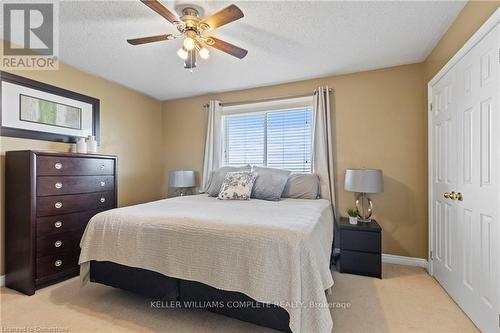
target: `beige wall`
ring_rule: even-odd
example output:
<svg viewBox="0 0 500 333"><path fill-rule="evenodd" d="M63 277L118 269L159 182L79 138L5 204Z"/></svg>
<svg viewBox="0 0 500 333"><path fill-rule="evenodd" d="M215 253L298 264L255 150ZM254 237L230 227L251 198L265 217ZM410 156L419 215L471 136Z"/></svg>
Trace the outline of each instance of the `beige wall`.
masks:
<svg viewBox="0 0 500 333"><path fill-rule="evenodd" d="M428 244L427 225L427 83L463 45L500 5L498 1L473 1L468 3L428 57L424 63L373 71L245 90L163 102L165 153L167 158L165 167L166 171L183 168L196 170L201 175L207 116L201 106L211 99L219 99L224 102L309 93L319 85L329 85L335 89L337 155L336 153L339 208L341 214L352 204L353 195L342 190L343 173L347 167L369 167L384 169L386 189L384 193L373 196L376 207L377 217L384 228L383 253L426 258Z"/></svg>
<svg viewBox="0 0 500 333"><path fill-rule="evenodd" d="M425 119L422 113L424 106L424 92L423 69L422 64L416 64L379 70L239 91L163 102L164 120L164 135L166 162L165 170L184 169L194 169L201 175L207 116L201 105L212 99L218 99L225 102L310 93L319 85L328 85L335 89L336 120L335 132L337 144L336 160L338 169L337 176L339 185L337 189L340 212L344 215L347 208L353 205L353 194L343 191L344 170L349 167L383 168L385 179L385 193L373 195L377 217L384 228L383 251L387 253L419 257L425 257L427 249L427 231L425 201L426 177L425 142L426 128Z"/></svg>
<svg viewBox="0 0 500 333"><path fill-rule="evenodd" d="M493 13L500 5L500 1L482 1L470 0L457 17L446 33L435 47L424 63L424 77L427 83L432 78L451 58L480 27Z"/></svg>
<svg viewBox="0 0 500 333"><path fill-rule="evenodd" d="M82 72L74 68L61 64L59 71L22 71L13 73L91 96L100 99L100 125L101 143L99 152L118 155L118 169L119 181L118 192L119 206L153 200L161 197L163 185L161 181L163 161L162 148L162 121L161 102L113 83ZM0 275L4 274L4 176L5 152L11 150L33 149L57 151L69 151L70 147L68 144L4 137L0 137L0 237L1 241L0 252Z"/></svg>

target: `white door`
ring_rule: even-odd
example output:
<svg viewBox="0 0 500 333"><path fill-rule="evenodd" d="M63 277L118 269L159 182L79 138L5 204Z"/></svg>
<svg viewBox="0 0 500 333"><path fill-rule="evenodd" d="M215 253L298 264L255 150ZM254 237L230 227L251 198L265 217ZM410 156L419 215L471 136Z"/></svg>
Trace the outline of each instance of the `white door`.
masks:
<svg viewBox="0 0 500 333"><path fill-rule="evenodd" d="M432 108L430 115L430 137L431 206L432 248L433 254L432 267L434 276L474 322L484 332L500 332L500 132L500 29L498 25L486 34L445 74L431 88Z"/></svg>
<svg viewBox="0 0 500 333"><path fill-rule="evenodd" d="M457 100L455 72L453 69L433 87L432 106L433 127L431 135L433 135L433 154L434 166L432 171L433 183L432 201L434 222L433 227L434 260L433 264L434 276L445 288L452 297L457 301L458 291L457 248L458 227L456 216L456 207L448 195L457 188L457 139L457 119L456 114Z"/></svg>
<svg viewBox="0 0 500 333"><path fill-rule="evenodd" d="M461 272L459 285L460 291L459 304L481 330L487 332L499 331L499 306L500 284L499 274L500 258L499 254L500 232L499 224L500 212L500 123L499 97L500 89L499 30L498 26L488 34L457 64L458 94L459 144L458 185L457 190L463 194L463 201L456 201L460 230Z"/></svg>

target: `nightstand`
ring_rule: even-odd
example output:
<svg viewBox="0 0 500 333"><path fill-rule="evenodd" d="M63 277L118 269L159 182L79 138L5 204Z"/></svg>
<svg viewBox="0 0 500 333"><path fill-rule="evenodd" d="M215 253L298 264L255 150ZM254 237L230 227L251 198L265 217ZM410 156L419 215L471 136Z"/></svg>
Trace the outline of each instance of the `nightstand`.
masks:
<svg viewBox="0 0 500 333"><path fill-rule="evenodd" d="M381 250L381 242L382 230L379 224L374 219L370 222L358 222L358 224L350 224L348 218L339 218L337 231L339 235L340 258L337 262L337 268L342 273L348 273L368 276L382 278Z"/></svg>

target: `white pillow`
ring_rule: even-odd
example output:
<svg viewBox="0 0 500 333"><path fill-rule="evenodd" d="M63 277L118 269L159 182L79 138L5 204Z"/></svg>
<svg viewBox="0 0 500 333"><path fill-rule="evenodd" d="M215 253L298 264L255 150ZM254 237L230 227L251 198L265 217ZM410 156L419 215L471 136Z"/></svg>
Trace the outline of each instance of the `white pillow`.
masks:
<svg viewBox="0 0 500 333"><path fill-rule="evenodd" d="M225 200L249 200L251 196L252 189L256 178L255 174L251 172L228 172L225 177L220 190L218 197L218 199Z"/></svg>

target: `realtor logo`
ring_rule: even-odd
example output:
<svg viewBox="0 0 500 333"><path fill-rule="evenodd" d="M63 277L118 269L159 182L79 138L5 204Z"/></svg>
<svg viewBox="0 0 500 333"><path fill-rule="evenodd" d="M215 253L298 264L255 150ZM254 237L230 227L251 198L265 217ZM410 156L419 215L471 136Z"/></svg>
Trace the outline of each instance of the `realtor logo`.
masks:
<svg viewBox="0 0 500 333"><path fill-rule="evenodd" d="M3 3L3 56L1 64L3 69L57 69L57 36L56 32L57 8L58 3L37 3Z"/></svg>

